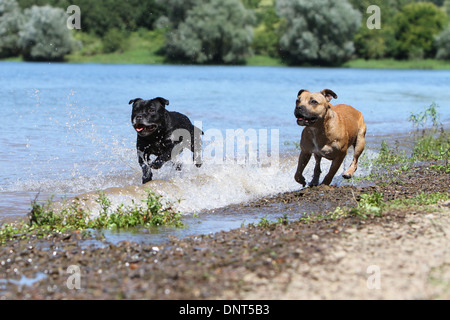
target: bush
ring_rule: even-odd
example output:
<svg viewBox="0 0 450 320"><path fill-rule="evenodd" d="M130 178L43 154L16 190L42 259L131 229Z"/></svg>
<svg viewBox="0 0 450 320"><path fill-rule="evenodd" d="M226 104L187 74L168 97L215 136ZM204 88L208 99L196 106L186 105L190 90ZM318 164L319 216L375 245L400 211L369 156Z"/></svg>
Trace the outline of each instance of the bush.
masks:
<svg viewBox="0 0 450 320"><path fill-rule="evenodd" d="M34 6L29 9L25 9L24 14L26 22L19 34L19 42L22 48L22 52L25 60L36 61L62 61L65 55L71 52L75 48L76 43L72 36L71 31L67 27L67 16L64 10L48 6L40 7Z"/></svg>
<svg viewBox="0 0 450 320"><path fill-rule="evenodd" d="M363 14L363 24L354 39L357 56L366 59L377 59L395 57L396 52L397 42L395 35L395 26L396 24L395 17L406 4L414 2L414 0L349 0L350 3ZM366 25L366 21L373 13L367 13L368 6L375 5L379 7L381 11L381 29L369 29Z"/></svg>
<svg viewBox="0 0 450 320"><path fill-rule="evenodd" d="M76 5L80 7L82 14L82 30L89 33L103 36L111 29L116 28L129 31L134 31L141 27L151 29L155 20L165 11L164 6L155 4L155 0L104 0L100 1L86 0L79 0L75 1L67 0L17 0L22 8L28 8L34 5L41 6L48 5L66 10L69 5Z"/></svg>
<svg viewBox="0 0 450 320"><path fill-rule="evenodd" d="M280 22L280 18L277 14L274 6L267 6L258 8L257 15L259 20L261 21L254 31L255 32L254 37L252 44L252 48L256 54L267 55L271 57L278 57L279 53L279 42L278 27Z"/></svg>
<svg viewBox="0 0 450 320"><path fill-rule="evenodd" d="M20 52L19 39L19 31L24 22L24 18L20 10L19 6L15 0L0 0L0 58L4 58L13 56L17 56Z"/></svg>
<svg viewBox="0 0 450 320"><path fill-rule="evenodd" d="M185 226L183 225L181 213L174 209L171 203L163 199L164 198L148 189L146 199L142 200L141 203L135 203L131 206L127 206L120 204L117 208L113 208L111 200L104 194L100 192L96 201L99 206L99 211L97 215L84 209L82 201L76 198L63 208L59 210L55 210L55 203L50 202L43 204L37 203L37 198L33 201L31 211L28 216L30 220L11 224L4 224L0 225L0 245L9 241L19 239L26 239L32 236L45 236L64 233L74 231L84 231L96 229L125 229L139 227L149 228L157 226L167 226L180 228Z"/></svg>
<svg viewBox="0 0 450 320"><path fill-rule="evenodd" d="M433 160L437 161L442 160L446 160L444 168L448 171L449 169L448 160L450 156L450 134L444 130L442 123L440 121L440 114L438 111L439 106L435 103L433 103L422 112L417 114L411 113L409 120L417 130L422 129L422 136L418 138L413 149L413 155L414 159L421 161Z"/></svg>
<svg viewBox="0 0 450 320"><path fill-rule="evenodd" d="M282 34L280 42L282 53L289 63L294 64L318 64L333 65L340 64L352 58L354 51L353 39L361 24L361 13L353 8L346 0L319 0L315 1L303 0L278 0L276 4L278 13L284 20L284 25L281 30Z"/></svg>
<svg viewBox="0 0 450 320"><path fill-rule="evenodd" d="M127 42L127 38L128 40L126 33L116 28L113 28L107 32L103 39L103 52L106 53L110 53L118 51L122 51L126 48Z"/></svg>
<svg viewBox="0 0 450 320"><path fill-rule="evenodd" d="M174 209L171 203L165 203L164 199L160 195L148 190L146 199L142 200L140 204L134 204L131 206L125 206L121 203L117 208L113 208L111 200L104 193L100 192L96 201L100 207L99 213L96 217L90 212L83 209L80 200L73 201L71 205L59 212L55 212L50 201L46 205L39 204L35 201L32 205L32 210L30 214L30 224L42 227L49 227L55 230L59 230L112 229L119 229L135 227L139 226L143 227L162 226L182 227L181 213Z"/></svg>
<svg viewBox="0 0 450 320"><path fill-rule="evenodd" d="M383 27L383 29L379 30L371 30L364 26L360 30L355 36L354 41L357 56L361 58L368 59L380 59L389 56L390 49L395 42L394 35L391 28L387 27Z"/></svg>
<svg viewBox="0 0 450 320"><path fill-rule="evenodd" d="M168 27L174 30L177 29L180 24L186 20L189 11L196 6L203 4L207 0L155 0L156 5L160 6L164 6L166 10L166 14L161 16L158 20L164 20L164 27ZM156 24L161 27L162 25L161 21L156 21Z"/></svg>
<svg viewBox="0 0 450 320"><path fill-rule="evenodd" d="M450 27L448 27L442 32L437 36L435 44L436 44L437 52L436 57L437 59L446 60L450 60Z"/></svg>
<svg viewBox="0 0 450 320"><path fill-rule="evenodd" d="M240 0L213 0L206 2L200 2L187 12L187 17L185 21L179 24L177 29L167 34L167 39L164 51L167 58L191 63L238 64L244 63L251 54L250 45L252 41L253 33L252 23L255 21L251 11L246 9Z"/></svg>
<svg viewBox="0 0 450 320"><path fill-rule="evenodd" d="M82 47L76 53L81 55L84 56L92 56L94 55L103 53L104 48L103 45L102 39L100 37L93 33L88 33L80 30L80 31L75 32L74 37L75 39L81 43L82 43Z"/></svg>
<svg viewBox="0 0 450 320"><path fill-rule="evenodd" d="M395 17L395 34L397 41L396 58L401 59L411 59L434 58L436 53L435 42L435 36L443 30L446 22L446 14L432 3L426 2L419 2L406 5Z"/></svg>

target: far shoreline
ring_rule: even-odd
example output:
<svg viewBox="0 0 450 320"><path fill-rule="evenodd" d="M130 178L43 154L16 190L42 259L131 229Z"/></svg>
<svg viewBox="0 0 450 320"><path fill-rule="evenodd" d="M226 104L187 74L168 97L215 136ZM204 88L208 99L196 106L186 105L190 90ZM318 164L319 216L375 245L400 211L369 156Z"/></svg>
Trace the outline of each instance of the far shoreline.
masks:
<svg viewBox="0 0 450 320"><path fill-rule="evenodd" d="M372 59L367 60L363 59L357 59L351 60L339 66L309 65L289 65L285 63L280 59L264 56L257 55L248 59L247 64L221 65L214 66L261 67L312 68L352 69L391 70L450 70L450 61L430 59L418 60ZM170 62L165 62L164 57L151 55L147 57L143 56L133 57L131 51L127 51L122 53L101 54L90 56L82 56L74 54L68 55L68 58L62 61L26 61L21 57L15 57L0 59L0 62L17 62L77 64L94 64L117 65L158 65L181 66L210 66L212 65L192 64L186 64Z"/></svg>

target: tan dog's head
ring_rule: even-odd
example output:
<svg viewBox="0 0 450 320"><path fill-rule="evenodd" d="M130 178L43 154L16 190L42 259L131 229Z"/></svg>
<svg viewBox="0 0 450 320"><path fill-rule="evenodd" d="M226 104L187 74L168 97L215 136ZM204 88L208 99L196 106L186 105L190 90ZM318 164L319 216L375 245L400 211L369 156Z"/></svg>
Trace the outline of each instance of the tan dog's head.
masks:
<svg viewBox="0 0 450 320"><path fill-rule="evenodd" d="M333 98L336 99L338 98L336 94L332 90L328 89L324 89L319 93L312 93L307 90L303 90L299 91L296 103L295 114L299 126L310 126L314 124L325 116L329 108L331 108L330 102Z"/></svg>

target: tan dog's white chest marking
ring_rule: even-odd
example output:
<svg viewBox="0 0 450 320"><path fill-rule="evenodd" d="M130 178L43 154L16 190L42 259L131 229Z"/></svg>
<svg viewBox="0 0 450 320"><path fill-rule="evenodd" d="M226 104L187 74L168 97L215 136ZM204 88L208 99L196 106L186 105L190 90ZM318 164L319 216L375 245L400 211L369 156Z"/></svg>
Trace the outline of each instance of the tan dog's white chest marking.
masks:
<svg viewBox="0 0 450 320"><path fill-rule="evenodd" d="M318 146L317 142L316 133L317 128L308 128L312 131L311 132L313 147L312 153L315 154L319 155L329 160L330 160L337 151L340 150L340 146L338 142L334 141L328 144Z"/></svg>
<svg viewBox="0 0 450 320"><path fill-rule="evenodd" d="M321 157L333 161L328 173L323 182L323 184L329 185L337 171L341 165L347 153L348 148L353 145L355 149L354 158L350 167L342 176L348 180L352 177L357 168L357 161L364 149L365 143L366 126L362 114L351 106L345 105L340 105L334 106L329 103L333 98L337 99L337 95L332 91L328 89L324 89L319 93L311 93L306 90L301 90L298 95L295 112L297 123L301 126L305 126L300 144L301 148L301 153L299 158L299 162L295 178L297 182L306 185L305 179L302 174L313 153L316 161L313 180L309 185L318 185L321 171L320 166Z"/></svg>

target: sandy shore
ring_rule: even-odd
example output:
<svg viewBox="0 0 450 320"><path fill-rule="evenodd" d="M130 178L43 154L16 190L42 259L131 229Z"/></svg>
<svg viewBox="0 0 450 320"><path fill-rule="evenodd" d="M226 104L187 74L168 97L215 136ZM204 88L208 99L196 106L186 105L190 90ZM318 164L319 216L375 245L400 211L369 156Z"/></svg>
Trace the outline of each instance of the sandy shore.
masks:
<svg viewBox="0 0 450 320"><path fill-rule="evenodd" d="M390 299L450 299L450 212L448 203L435 213L418 212L402 214L400 220L398 215L389 216L376 224L371 223L363 227L349 227L342 232L339 238L322 237L315 234L310 237L310 242L317 252L310 255L309 262L299 262L291 269L271 279L261 279L251 273L244 278L255 283L255 288L243 296L246 299Z"/></svg>
<svg viewBox="0 0 450 320"><path fill-rule="evenodd" d="M245 226L232 231L181 239L173 238L165 245L145 245L123 242L116 245L86 238L75 232L43 239L17 240L0 247L0 299L196 299L267 299L271 300L286 299L450 299L450 202L435 206L433 211L415 209L387 212L380 218L343 218L335 220L323 220L308 224L292 221L288 223L268 226ZM239 205L241 211L258 209L262 213L276 210L282 212L326 212L340 206L354 206L360 194L376 191L384 193L384 199L409 198L423 192L449 192L449 175L429 170L425 165L398 176L393 182L378 181L369 186L318 187L258 200L253 203Z"/></svg>

